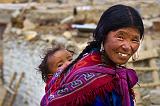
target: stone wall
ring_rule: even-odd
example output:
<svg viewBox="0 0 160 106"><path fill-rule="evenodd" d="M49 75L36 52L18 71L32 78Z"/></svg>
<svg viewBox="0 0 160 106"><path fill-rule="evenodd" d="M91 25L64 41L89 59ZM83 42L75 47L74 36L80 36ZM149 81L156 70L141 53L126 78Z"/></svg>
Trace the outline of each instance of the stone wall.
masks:
<svg viewBox="0 0 160 106"><path fill-rule="evenodd" d="M32 43L21 40L16 39L18 40L13 39L13 40L6 41L5 40L3 44L4 48L3 54L4 52L4 75L5 83L8 84L8 82L10 79L13 73L14 72L18 72L19 76L21 72L25 72L25 76L22 81L22 82L18 91L18 95L14 104L14 106L39 106L40 100L41 99L43 94L44 94L44 85L45 85L42 81L41 76L37 71L36 69L40 62L41 61L40 56L43 52L42 51L45 47L49 47L48 46L45 42L36 42Z"/></svg>

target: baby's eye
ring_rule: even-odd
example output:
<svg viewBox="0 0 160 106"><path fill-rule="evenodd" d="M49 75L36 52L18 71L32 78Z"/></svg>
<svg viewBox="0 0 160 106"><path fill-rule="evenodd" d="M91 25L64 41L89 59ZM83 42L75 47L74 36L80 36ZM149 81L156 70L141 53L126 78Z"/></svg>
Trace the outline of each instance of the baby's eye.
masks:
<svg viewBox="0 0 160 106"><path fill-rule="evenodd" d="M74 59L70 58L72 59L68 59L68 61L72 61Z"/></svg>
<svg viewBox="0 0 160 106"><path fill-rule="evenodd" d="M60 67L64 64L59 64L58 67Z"/></svg>

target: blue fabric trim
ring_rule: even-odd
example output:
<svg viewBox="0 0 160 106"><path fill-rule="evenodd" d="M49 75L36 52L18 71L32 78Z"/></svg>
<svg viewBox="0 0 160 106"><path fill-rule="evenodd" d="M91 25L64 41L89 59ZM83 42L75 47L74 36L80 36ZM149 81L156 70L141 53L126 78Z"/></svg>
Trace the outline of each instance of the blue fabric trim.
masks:
<svg viewBox="0 0 160 106"><path fill-rule="evenodd" d="M114 90L112 93L113 106L122 106L121 98Z"/></svg>
<svg viewBox="0 0 160 106"><path fill-rule="evenodd" d="M130 95L131 106L136 106L134 104L133 97Z"/></svg>
<svg viewBox="0 0 160 106"><path fill-rule="evenodd" d="M98 96L97 96L95 101L92 106L104 106L102 99Z"/></svg>
<svg viewBox="0 0 160 106"><path fill-rule="evenodd" d="M114 91L110 93L106 93L106 97L105 100L101 100L103 99L99 96L97 96L95 101L92 106L122 106L121 99L121 97ZM134 102L132 96L130 96L131 106L134 106ZM112 102L114 103L111 103Z"/></svg>

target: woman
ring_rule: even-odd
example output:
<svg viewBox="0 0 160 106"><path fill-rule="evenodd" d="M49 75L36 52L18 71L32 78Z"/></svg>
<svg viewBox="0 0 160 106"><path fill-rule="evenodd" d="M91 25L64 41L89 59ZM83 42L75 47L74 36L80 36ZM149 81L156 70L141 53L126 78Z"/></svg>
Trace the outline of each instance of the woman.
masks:
<svg viewBox="0 0 160 106"><path fill-rule="evenodd" d="M55 91L48 94L45 94L41 102L41 106L134 106L134 94L132 88L137 83L138 79L135 71L122 66L124 64L128 61L131 56L136 52L140 45L140 42L143 38L144 28L142 20L138 12L133 8L129 6L121 5L115 5L106 10L102 15L100 19L93 35L94 39L82 52L63 72L65 75L64 79L61 82L59 86Z"/></svg>

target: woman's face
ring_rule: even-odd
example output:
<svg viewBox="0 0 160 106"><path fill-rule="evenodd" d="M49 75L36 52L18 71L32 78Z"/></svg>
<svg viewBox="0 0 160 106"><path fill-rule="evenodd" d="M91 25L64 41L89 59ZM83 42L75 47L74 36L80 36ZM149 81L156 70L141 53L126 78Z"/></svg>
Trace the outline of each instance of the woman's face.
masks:
<svg viewBox="0 0 160 106"><path fill-rule="evenodd" d="M48 62L48 68L51 74L55 73L56 72L58 68L64 68L69 65L71 60L72 60L72 53L68 52L70 51L64 50L63 49L61 50L56 51L53 55L49 56L48 59L47 64Z"/></svg>
<svg viewBox="0 0 160 106"><path fill-rule="evenodd" d="M110 60L116 64L120 64L118 65L124 64L128 61L131 56L136 52L139 47L140 43L140 34L138 30L139 29L137 29L133 27L125 27L127 28L122 28L115 31L110 31L105 39L104 44L104 48L105 52Z"/></svg>

